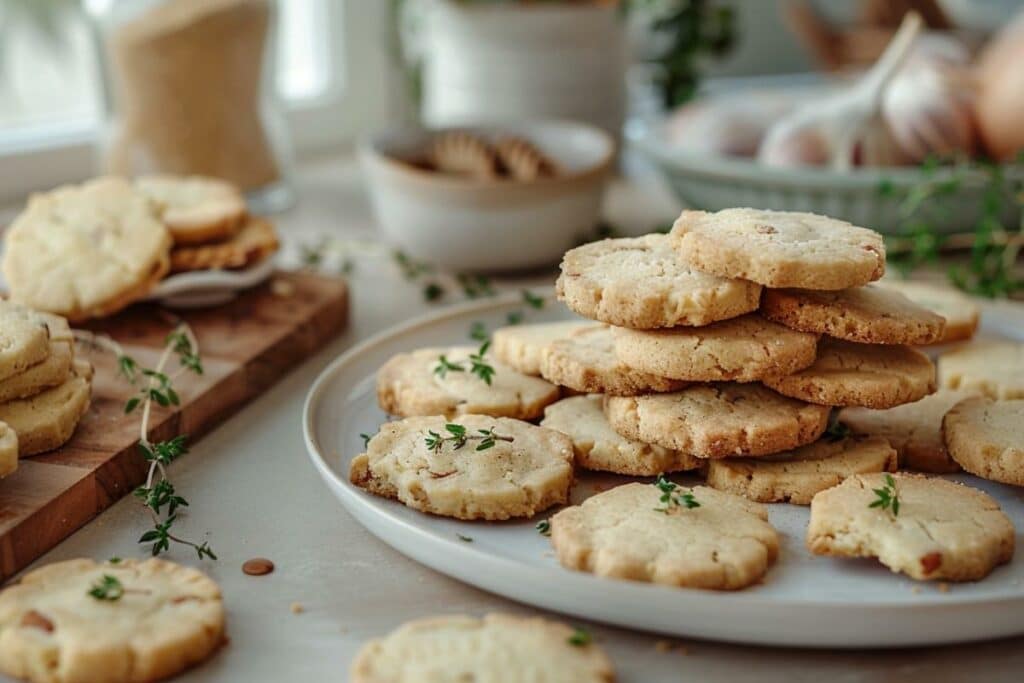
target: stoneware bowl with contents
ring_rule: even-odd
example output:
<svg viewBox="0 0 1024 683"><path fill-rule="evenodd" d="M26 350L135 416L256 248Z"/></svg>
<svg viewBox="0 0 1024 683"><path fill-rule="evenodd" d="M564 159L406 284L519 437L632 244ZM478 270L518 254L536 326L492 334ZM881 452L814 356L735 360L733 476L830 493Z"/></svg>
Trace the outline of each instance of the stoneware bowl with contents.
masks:
<svg viewBox="0 0 1024 683"><path fill-rule="evenodd" d="M615 143L606 132L586 124L562 121L538 121L496 126L461 128L457 132L497 146L501 140L516 139L527 141L552 162L555 172L531 179L504 177L477 177L436 171L418 163L441 136L454 133L455 129L396 128L381 132L364 139L359 149L377 219L388 240L411 255L442 267L463 271L493 271L523 269L553 264L583 236L591 235L600 218L602 198L615 153Z"/></svg>

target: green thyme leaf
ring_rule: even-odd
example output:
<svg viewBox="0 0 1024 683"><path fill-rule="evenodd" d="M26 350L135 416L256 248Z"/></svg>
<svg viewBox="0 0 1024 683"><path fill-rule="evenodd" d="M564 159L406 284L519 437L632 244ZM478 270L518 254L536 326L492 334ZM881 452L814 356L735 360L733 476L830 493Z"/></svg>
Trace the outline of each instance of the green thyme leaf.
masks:
<svg viewBox="0 0 1024 683"><path fill-rule="evenodd" d="M105 601L115 601L120 599L124 593L124 588L121 582L115 577L105 573L100 579L93 583L87 594L98 600Z"/></svg>

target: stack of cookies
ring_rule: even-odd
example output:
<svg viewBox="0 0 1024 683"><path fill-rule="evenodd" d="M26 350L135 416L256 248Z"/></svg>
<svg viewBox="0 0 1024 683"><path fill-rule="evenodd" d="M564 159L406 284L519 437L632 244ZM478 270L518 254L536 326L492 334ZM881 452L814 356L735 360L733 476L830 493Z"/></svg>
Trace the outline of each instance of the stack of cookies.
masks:
<svg viewBox="0 0 1024 683"><path fill-rule="evenodd" d="M67 321L51 314L37 312L20 305L0 300L0 478L16 470L18 458L28 456L58 448L70 438L90 402L92 369L89 363L75 358L73 337Z"/></svg>
<svg viewBox="0 0 1024 683"><path fill-rule="evenodd" d="M131 181L114 177L105 177L31 196L26 209L15 219L5 237L3 268L12 300L77 321L110 315L150 294L168 273L209 269L240 269L256 264L278 250L278 242L271 223L248 215L244 199L236 188L218 179L158 176Z"/></svg>
<svg viewBox="0 0 1024 683"><path fill-rule="evenodd" d="M603 491L542 521L562 566L603 576L711 589L737 589L759 582L779 555L780 542L764 503L811 505L807 547L816 554L871 556L917 579L979 579L1013 555L1013 527L992 498L977 490L895 469L945 471L951 461L938 425L955 395L935 395L935 366L914 347L944 340L945 319L896 291L873 283L884 274L885 254L881 235L845 222L813 214L733 209L714 213L684 211L670 234L598 241L569 251L563 261L556 293L570 309L590 320L504 327L481 347L430 348L396 355L377 374L378 402L387 413L407 418L385 424L350 465L353 484L424 511L466 520L524 518L568 501L575 467L657 479ZM963 406L946 417L963 442L981 413L1002 424L1010 419L985 404ZM664 476L685 470L705 476L708 486L685 487ZM985 518L986 533L975 535L971 520ZM834 409L841 409L846 424L833 420ZM978 535L973 546L960 541Z"/></svg>

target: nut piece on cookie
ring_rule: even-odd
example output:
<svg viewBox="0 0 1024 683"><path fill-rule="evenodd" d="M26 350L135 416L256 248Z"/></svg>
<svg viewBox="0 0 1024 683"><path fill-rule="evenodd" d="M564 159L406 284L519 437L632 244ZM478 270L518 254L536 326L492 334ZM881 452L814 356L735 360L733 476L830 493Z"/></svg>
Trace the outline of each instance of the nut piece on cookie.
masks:
<svg viewBox="0 0 1024 683"><path fill-rule="evenodd" d="M215 178L200 176L151 175L135 179L136 187L163 207L161 217L172 237L175 245L192 245L225 240L234 236L244 223L247 212L245 200L238 188L228 182Z"/></svg>
<svg viewBox="0 0 1024 683"><path fill-rule="evenodd" d="M783 452L815 441L826 429L830 411L828 407L806 403L783 396L759 384L714 383L695 385L677 392L630 397L605 397L605 413L612 428L625 437L685 452L701 458L717 458L735 456L759 456Z"/></svg>
<svg viewBox="0 0 1024 683"><path fill-rule="evenodd" d="M841 484L818 494L812 500L806 545L813 554L843 557L875 557L894 572L901 572L917 580L969 581L984 578L997 566L1010 561L1014 552L1015 534L1013 525L994 499L982 491L943 479L903 473L854 475ZM890 498L898 498L898 511L891 504L871 506L882 498L877 491L886 491ZM885 477L891 478L894 485L890 487Z"/></svg>
<svg viewBox="0 0 1024 683"><path fill-rule="evenodd" d="M769 289L764 291L760 311L765 317L797 330L823 334L853 342L873 344L900 344L917 345L932 344L942 339L945 322L943 317L915 303L895 290L872 285L832 291L788 289Z"/></svg>
<svg viewBox="0 0 1024 683"><path fill-rule="evenodd" d="M541 416L545 407L559 398L559 388L544 380L520 373L508 366L493 359L488 352L480 357L478 348L459 346L422 349L393 356L377 373L377 392L379 405L387 413L404 417L439 415L454 416L469 413L525 419L534 419Z"/></svg>
<svg viewBox="0 0 1024 683"><path fill-rule="evenodd" d="M659 376L678 380L751 382L774 376L791 374L809 366L815 362L818 335L793 330L753 313L701 327L680 327L658 330L634 330L619 328L614 329L615 355L629 367Z"/></svg>
<svg viewBox="0 0 1024 683"><path fill-rule="evenodd" d="M551 383L585 393L600 393L609 395L626 396L655 392L675 391L684 387L686 383L635 369L620 360L614 349L615 344L613 332L608 326L599 325L581 329L571 333L565 338L550 343L541 357L541 375Z"/></svg>
<svg viewBox="0 0 1024 683"><path fill-rule="evenodd" d="M572 642L574 630L567 625L542 619L490 613L482 618L458 615L447 615L408 622L385 637L367 642L359 651L351 667L351 683L398 683L408 681L520 681L590 683L611 683L615 677L611 662L600 647L592 643L577 645Z"/></svg>
<svg viewBox="0 0 1024 683"><path fill-rule="evenodd" d="M765 378L762 383L784 395L812 403L829 406L859 406L880 409L917 401L936 390L935 367L926 355L910 347L899 345L874 345L854 343L824 336L819 342L816 361L810 367L787 376Z"/></svg>
<svg viewBox="0 0 1024 683"><path fill-rule="evenodd" d="M945 416L942 422L943 437L950 456L965 470L982 478L1024 487L1024 399L997 401L983 397L972 397L957 403Z"/></svg>
<svg viewBox="0 0 1024 683"><path fill-rule="evenodd" d="M160 207L131 183L120 178L104 177L78 185L65 186L31 197L26 208L14 221L6 234L3 268L13 300L40 310L62 315L73 321L109 315L146 296L167 272L171 238L159 215Z"/></svg>
<svg viewBox="0 0 1024 683"><path fill-rule="evenodd" d="M740 589L760 581L776 558L779 550L778 534L768 521L767 509L760 504L703 486L688 489L660 480L658 485L629 483L590 497L580 505L564 509L551 517L551 541L560 562L566 568L589 572L599 576L676 586L721 590Z"/></svg>
<svg viewBox="0 0 1024 683"><path fill-rule="evenodd" d="M758 309L761 287L748 281L712 275L689 267L679 260L666 235L652 234L641 237L610 239L590 243L569 251L564 255L556 288L558 298L572 310L585 317L618 326L639 329L646 329L687 325L703 325L748 313Z"/></svg>
<svg viewBox="0 0 1024 683"><path fill-rule="evenodd" d="M565 434L517 420L479 415L462 415L451 422L442 416L409 418L385 424L368 443L366 452L355 457L350 466L350 479L353 484L379 496L396 499L409 507L425 512L462 519L502 520L517 517L529 517L552 506L567 502L573 475L573 444Z"/></svg>
<svg viewBox="0 0 1024 683"><path fill-rule="evenodd" d="M756 458L726 458L708 461L707 483L714 488L764 503L783 502L808 506L815 494L838 484L851 475L876 472L896 471L897 453L883 437L851 437L836 440L826 438L786 453Z"/></svg>
<svg viewBox="0 0 1024 683"><path fill-rule="evenodd" d="M28 573L0 593L0 672L37 683L58 683L86 681L129 683L160 680L176 674L210 657L224 641L225 617L220 590L216 583L198 570L155 558L142 561L126 559L114 564L78 559L49 564ZM117 599L99 599L90 593L109 576L122 591Z"/></svg>
<svg viewBox="0 0 1024 683"><path fill-rule="evenodd" d="M940 355L937 361L939 386L949 389L961 389L985 395L995 399L1015 399L1024 398L1024 344L1007 341L986 341L975 342Z"/></svg>
<svg viewBox="0 0 1024 683"><path fill-rule="evenodd" d="M856 434L879 436L888 440L898 453L900 466L910 470L933 473L954 473L960 471L960 467L950 456L942 439L942 420L944 415L960 401L971 396L972 392L942 389L915 402L881 410L856 407L844 408L839 412L838 419Z"/></svg>
<svg viewBox="0 0 1024 683"><path fill-rule="evenodd" d="M624 475L641 476L653 476L663 473L697 469L703 466L703 460L681 452L625 438L613 430L608 423L602 408L602 395L590 395L565 398L547 407L541 425L568 435L573 442L576 464L586 469L611 472Z"/></svg>
<svg viewBox="0 0 1024 683"><path fill-rule="evenodd" d="M521 373L539 377L542 358L548 346L554 341L568 337L571 332L590 327L598 327L594 323L568 321L506 326L493 331L491 351L497 359Z"/></svg>
<svg viewBox="0 0 1024 683"><path fill-rule="evenodd" d="M838 290L863 285L880 278L885 272L885 249L882 235L840 220L810 213L775 211L746 208L732 208L713 213L685 210L676 221L670 234L673 243L683 262L698 270L726 277L739 277L773 288L797 288L817 290Z"/></svg>
<svg viewBox="0 0 1024 683"><path fill-rule="evenodd" d="M900 293L915 303L943 317L946 321L942 335L934 343L947 343L967 340L973 337L977 330L980 319L980 308L970 297L951 287L920 282L882 280L876 286Z"/></svg>

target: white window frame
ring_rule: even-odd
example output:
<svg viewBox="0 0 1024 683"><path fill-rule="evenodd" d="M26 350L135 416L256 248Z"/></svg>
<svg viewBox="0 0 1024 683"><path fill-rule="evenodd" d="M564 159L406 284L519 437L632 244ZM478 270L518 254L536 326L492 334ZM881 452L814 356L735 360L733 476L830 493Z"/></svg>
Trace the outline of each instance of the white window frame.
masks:
<svg viewBox="0 0 1024 683"><path fill-rule="evenodd" d="M286 104L286 118L297 160L331 150L344 150L356 136L379 124L394 106L391 84L391 59L389 54L390 4L379 0L322 0L326 5L327 17L331 27L329 49L329 82L326 93ZM47 125L45 136L26 133L22 139L0 140L0 206L20 201L29 193L89 177L98 173L97 130L92 124Z"/></svg>

